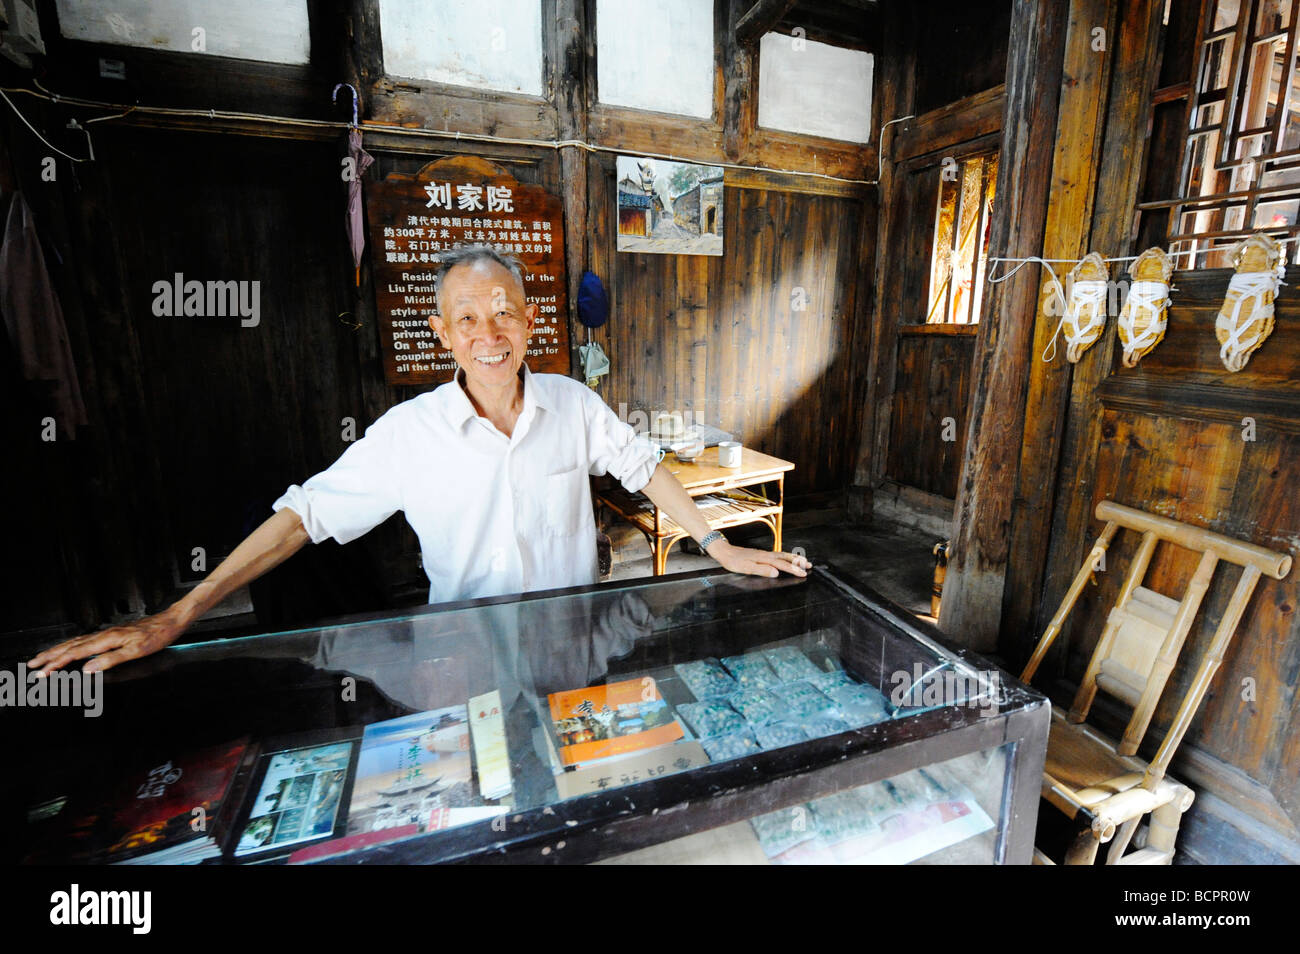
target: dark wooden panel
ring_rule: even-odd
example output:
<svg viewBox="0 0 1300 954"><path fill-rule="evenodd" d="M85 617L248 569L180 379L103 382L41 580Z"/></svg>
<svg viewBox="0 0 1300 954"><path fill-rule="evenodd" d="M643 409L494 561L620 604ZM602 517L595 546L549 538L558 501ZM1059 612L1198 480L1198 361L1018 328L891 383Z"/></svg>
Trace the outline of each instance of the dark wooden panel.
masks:
<svg viewBox="0 0 1300 954"><path fill-rule="evenodd" d="M897 161L931 154L941 150L957 159L956 149L976 151L997 147L1005 103L1005 86L1000 85L898 124L890 145L893 157ZM974 142L987 136L987 141Z"/></svg>
<svg viewBox="0 0 1300 954"><path fill-rule="evenodd" d="M1251 357L1243 370L1233 373L1224 368L1219 355L1220 346L1215 335L1215 322L1232 273L1223 269L1176 277L1165 337L1135 369L1116 368L1115 375L1178 375L1182 381L1236 390L1269 390L1278 389L1300 392L1300 292L1283 285L1275 306L1275 324L1272 334ZM1300 279L1300 269L1295 269L1295 278Z"/></svg>
<svg viewBox="0 0 1300 954"><path fill-rule="evenodd" d="M994 0L982 3L971 3L966 0L940 0L914 8L922 21L917 36L920 45L916 59L916 112L923 113L1003 83L1006 70L1012 7L1010 0Z"/></svg>
<svg viewBox="0 0 1300 954"><path fill-rule="evenodd" d="M971 364L975 339L971 334L900 335L886 476L904 484L951 499L956 494L966 430ZM947 430L950 439L945 439L945 418L953 418Z"/></svg>

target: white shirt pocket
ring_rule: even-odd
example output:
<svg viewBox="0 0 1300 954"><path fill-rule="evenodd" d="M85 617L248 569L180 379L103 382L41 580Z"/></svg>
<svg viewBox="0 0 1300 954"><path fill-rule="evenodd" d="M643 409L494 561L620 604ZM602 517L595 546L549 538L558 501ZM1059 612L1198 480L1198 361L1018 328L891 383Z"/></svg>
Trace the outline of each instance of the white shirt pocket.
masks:
<svg viewBox="0 0 1300 954"><path fill-rule="evenodd" d="M554 536L574 536L583 530L583 524L590 509L588 474L586 468L579 466L560 472L547 475L544 484L546 494L545 507L547 531ZM594 522L590 528L594 536Z"/></svg>

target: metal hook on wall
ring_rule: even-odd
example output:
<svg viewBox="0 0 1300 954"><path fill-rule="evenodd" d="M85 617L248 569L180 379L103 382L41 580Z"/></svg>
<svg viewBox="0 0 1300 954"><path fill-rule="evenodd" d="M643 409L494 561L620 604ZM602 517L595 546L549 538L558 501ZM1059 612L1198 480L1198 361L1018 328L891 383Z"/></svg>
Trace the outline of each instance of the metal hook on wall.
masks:
<svg viewBox="0 0 1300 954"><path fill-rule="evenodd" d="M350 92L352 101L352 118L351 123L354 128L358 126L358 111L359 97L356 89L351 84L345 83L339 83L334 87L332 95L332 100L336 105L340 90L345 88Z"/></svg>

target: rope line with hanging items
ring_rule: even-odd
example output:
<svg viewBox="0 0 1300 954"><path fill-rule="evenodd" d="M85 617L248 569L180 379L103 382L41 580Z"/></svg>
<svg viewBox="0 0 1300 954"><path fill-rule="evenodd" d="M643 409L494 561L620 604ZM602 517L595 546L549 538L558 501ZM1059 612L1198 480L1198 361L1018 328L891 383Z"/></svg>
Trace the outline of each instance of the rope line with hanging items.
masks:
<svg viewBox="0 0 1300 954"><path fill-rule="evenodd" d="M1273 330L1273 303L1287 263L1286 246L1300 239L1299 235L1276 240L1262 232L1246 237L1229 250L1221 246L1170 253L1155 246L1136 256L1103 257L1092 251L1081 259L1049 259L1041 256L989 257L988 283L1004 283L1027 264L1038 264L1046 271L1051 290L1044 303L1045 312L1059 302L1061 317L1040 359L1049 364L1055 359L1058 338L1065 336L1067 361L1075 364L1104 331L1108 312L1105 306L1112 287L1108 264L1127 261L1133 281L1117 322L1125 367L1133 367L1164 338L1171 291L1178 290L1169 284L1175 258L1211 253L1229 251L1237 273L1232 277L1216 325L1222 363L1230 371L1239 371ZM1064 287L1053 265L1073 264ZM1001 265L1015 265L1004 274L998 275Z"/></svg>

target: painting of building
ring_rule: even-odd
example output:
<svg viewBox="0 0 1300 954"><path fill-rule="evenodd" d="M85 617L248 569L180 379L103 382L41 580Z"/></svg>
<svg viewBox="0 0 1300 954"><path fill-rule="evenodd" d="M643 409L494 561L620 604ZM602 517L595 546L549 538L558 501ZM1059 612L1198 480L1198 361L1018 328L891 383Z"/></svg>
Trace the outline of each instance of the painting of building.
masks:
<svg viewBox="0 0 1300 954"><path fill-rule="evenodd" d="M723 169L719 167L619 155L617 160L618 218L617 247L619 251L667 254L722 255Z"/></svg>

